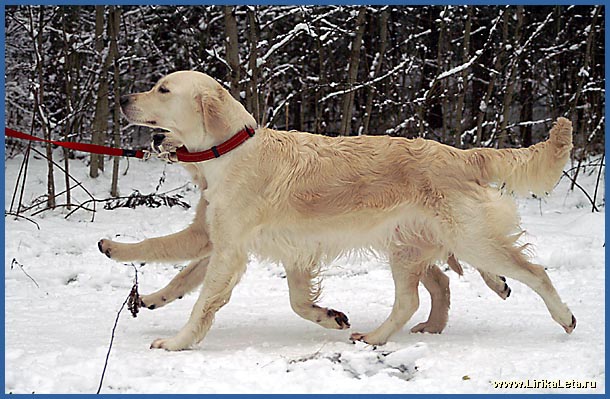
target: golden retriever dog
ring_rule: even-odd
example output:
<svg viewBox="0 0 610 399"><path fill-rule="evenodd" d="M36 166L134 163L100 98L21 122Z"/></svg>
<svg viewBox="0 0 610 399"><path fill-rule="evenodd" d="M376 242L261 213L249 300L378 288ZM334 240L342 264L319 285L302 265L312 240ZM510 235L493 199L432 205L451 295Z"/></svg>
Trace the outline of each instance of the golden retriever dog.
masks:
<svg viewBox="0 0 610 399"><path fill-rule="evenodd" d="M421 280L431 293L434 302L443 295L448 282L435 263L457 257L500 282L503 275L526 284L542 298L552 318L570 334L577 320L560 298L543 267L530 262L524 252L526 245L517 242L522 233L512 193L549 193L558 180L572 148L572 126L568 119L558 118L547 141L522 149L498 149L480 148L463 150L420 138L414 140L380 136L332 137L258 127L254 117L214 79L200 72L182 71L163 77L150 91L121 98L123 112L131 123L168 130L160 146L166 149L182 147L194 154L221 144L248 126L256 133L236 148L212 160L184 164L203 192L192 224L184 230L171 235L129 244L103 239L98 244L100 251L119 261L192 261L164 290L141 298L145 307L161 306L204 282L199 297L185 326L173 337L154 340L151 348L182 350L202 341L212 324L216 312L229 301L232 291L247 267L248 254L282 264L286 271L291 306L297 314L326 328L343 329L351 326L343 312L318 306L319 288L317 278L321 266L350 251L365 249L387 256L395 285L395 299L390 315L378 328L366 333L353 333L350 338L379 346L403 327L419 306L418 284Z"/></svg>

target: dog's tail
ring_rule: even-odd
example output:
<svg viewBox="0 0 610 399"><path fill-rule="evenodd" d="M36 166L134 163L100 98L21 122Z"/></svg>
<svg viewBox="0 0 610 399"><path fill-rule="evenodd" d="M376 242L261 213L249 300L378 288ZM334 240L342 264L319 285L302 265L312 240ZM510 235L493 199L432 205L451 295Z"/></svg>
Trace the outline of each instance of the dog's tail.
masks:
<svg viewBox="0 0 610 399"><path fill-rule="evenodd" d="M475 168L475 173L480 181L484 183L494 183L514 193L524 195L530 192L540 195L548 193L552 190L562 174L563 168L567 162L572 148L572 125L569 119L559 117L551 129L549 139L526 148L516 149L475 149L467 150L467 162Z"/></svg>

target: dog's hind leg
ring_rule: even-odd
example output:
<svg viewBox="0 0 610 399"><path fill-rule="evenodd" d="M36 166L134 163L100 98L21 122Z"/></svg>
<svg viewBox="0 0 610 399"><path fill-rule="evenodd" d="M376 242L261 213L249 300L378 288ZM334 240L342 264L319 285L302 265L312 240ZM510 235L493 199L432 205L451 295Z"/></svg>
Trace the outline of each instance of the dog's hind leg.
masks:
<svg viewBox="0 0 610 399"><path fill-rule="evenodd" d="M378 328L371 332L367 333L355 333L351 335L350 339L363 341L369 344L376 345L380 345L386 343L389 337L401 329L417 309L419 305L418 286L420 279L428 266L431 264L432 260L422 256L422 252L430 252L426 250L416 247L401 247L392 249L390 256L390 264L395 287L395 298L392 310L388 318Z"/></svg>
<svg viewBox="0 0 610 399"><path fill-rule="evenodd" d="M290 303L293 310L300 316L305 319L316 323L323 327L331 329L348 329L350 326L347 316L342 312L333 309L320 307L316 302L320 294L320 284L318 275L319 271L318 266L314 263L312 266L304 269L297 266L286 267L286 272L289 289Z"/></svg>
<svg viewBox="0 0 610 399"><path fill-rule="evenodd" d="M501 298L505 300L509 297L511 293L511 289L506 282L506 278L505 277L490 273L480 270L478 270L486 285L493 291Z"/></svg>
<svg viewBox="0 0 610 399"><path fill-rule="evenodd" d="M437 265L431 265L422 277L421 281L426 289L429 293L431 298L431 309L427 321L418 324L411 329L411 332L441 333L447 324L448 316L448 312L450 305L450 296L449 279Z"/></svg>
<svg viewBox="0 0 610 399"><path fill-rule="evenodd" d="M444 329L447 323L450 304L450 296L449 279L437 265L431 265L422 277L421 281L431 297L431 309L427 321L418 324L411 329L411 332L441 333ZM511 290L504 277L489 273L481 270L477 270L480 274L488 287L503 299L506 299L511 294ZM455 256L451 255L447 262L454 271L460 275L464 274Z"/></svg>
<svg viewBox="0 0 610 399"><path fill-rule="evenodd" d="M175 276L167 286L151 294L141 296L140 299L141 306L145 307L151 310L162 307L192 291L202 284L206 274L209 261L209 257L193 261L184 269Z"/></svg>
<svg viewBox="0 0 610 399"><path fill-rule="evenodd" d="M496 275L482 271L477 269L487 286L498 295L503 299L505 299L510 296L511 290L509 286L507 285L505 277ZM461 276L463 275L463 270L459 262L452 253L447 259L447 263L451 269Z"/></svg>
<svg viewBox="0 0 610 399"><path fill-rule="evenodd" d="M535 291L544 301L553 319L564 328L567 333L571 333L576 325L576 320L567 305L562 302L543 266L530 263L522 252L522 248L515 246L512 239L508 237L493 239L480 237L470 240L471 244L476 242L475 246L470 245L464 253L458 253L459 257L481 270L495 274L501 274L519 281L525 284Z"/></svg>

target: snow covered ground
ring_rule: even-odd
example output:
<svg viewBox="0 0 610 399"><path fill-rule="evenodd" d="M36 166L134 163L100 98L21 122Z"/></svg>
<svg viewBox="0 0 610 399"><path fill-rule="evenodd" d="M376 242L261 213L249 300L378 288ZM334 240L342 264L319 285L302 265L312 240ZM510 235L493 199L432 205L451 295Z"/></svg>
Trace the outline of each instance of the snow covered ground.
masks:
<svg viewBox="0 0 610 399"><path fill-rule="evenodd" d="M172 336L184 324L196 299L195 293L156 311L142 309L135 320L126 309L121 313L101 393L601 393L605 392L605 326L604 213L591 213L589 203L579 191L570 192L565 178L549 198L542 201L531 199L518 200L527 239L535 244L535 261L544 265L564 301L570 306L578 321L577 329L569 336L550 317L541 299L523 284L509 280L513 294L504 302L486 287L477 272L466 266L463 278L450 271L452 302L447 329L440 335L410 334L409 328L426 319L430 307L428 295L420 285L421 307L405 328L379 349L348 342L349 331L326 330L300 318L290 310L286 281L280 266L253 262L227 305L219 312L212 329L201 345L192 350L174 353L148 349L154 338ZM96 242L103 237L134 241L179 230L189 224L195 210L171 207L104 210L100 203L93 223L89 212L82 210L66 219L67 209L45 212L32 218L40 228L30 221L6 216L5 271L6 393L94 393L98 386L115 318L132 285L135 269L106 258L98 252ZM379 325L389 313L393 300L393 284L388 266L375 259L341 259L325 273L323 303L347 313L354 331L367 331ZM159 193L184 186L188 176L180 167L155 161L132 161L120 184L123 196L136 189L145 194L153 192L165 170L166 179ZM147 264L138 268L140 293L149 293L165 285L182 265ZM82 160L72 161L73 174L98 198L108 198L110 171L97 180L88 179ZM45 191L46 167L41 159L32 159L25 195L26 204ZM8 209L22 156L7 160L5 202ZM595 389L554 389L546 381L595 382ZM494 382L528 382L540 388L494 388ZM198 194L191 185L179 190L193 206ZM592 193L596 175L579 177L579 183ZM77 189L74 195L83 201L87 197Z"/></svg>

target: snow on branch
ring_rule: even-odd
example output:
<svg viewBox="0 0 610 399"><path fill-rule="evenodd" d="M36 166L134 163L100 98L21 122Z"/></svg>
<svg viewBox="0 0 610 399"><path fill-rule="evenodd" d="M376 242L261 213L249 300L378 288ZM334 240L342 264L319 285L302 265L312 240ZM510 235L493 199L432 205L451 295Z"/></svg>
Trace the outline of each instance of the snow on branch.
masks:
<svg viewBox="0 0 610 399"><path fill-rule="evenodd" d="M329 94L325 96L319 100L320 103L324 102L331 98L338 96L343 95L347 93L359 90L359 89L373 85L401 71L406 64L410 61L412 61L407 69L410 70L415 60L414 58L410 59L406 59L385 74L374 79L351 87L351 88L334 92Z"/></svg>
<svg viewBox="0 0 610 399"><path fill-rule="evenodd" d="M274 52L281 48L285 45L291 40L295 38L301 34L301 33L306 32L310 35L316 37L315 33L312 32L307 24L303 23L297 23L291 31L286 34L280 41L271 46L267 53L261 57L258 58L257 63L258 68L263 64L272 56Z"/></svg>

